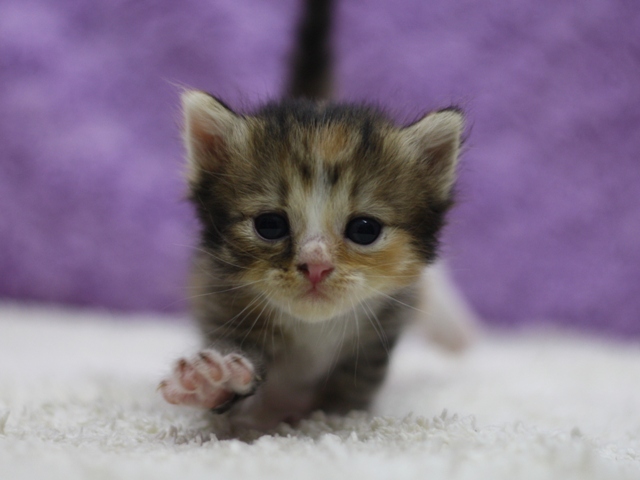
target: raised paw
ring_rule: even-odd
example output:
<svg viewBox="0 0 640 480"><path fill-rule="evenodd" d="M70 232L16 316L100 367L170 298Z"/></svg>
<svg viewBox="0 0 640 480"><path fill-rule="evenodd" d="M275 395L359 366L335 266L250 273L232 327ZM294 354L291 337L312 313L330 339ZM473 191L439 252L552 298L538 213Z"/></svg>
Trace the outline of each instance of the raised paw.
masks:
<svg viewBox="0 0 640 480"><path fill-rule="evenodd" d="M190 359L183 358L177 361L172 374L160 383L159 389L166 401L171 404L192 406L210 409L217 409L225 406L237 395L249 395L254 388L256 377L253 365L242 355L234 353L222 356L217 350L207 349L200 352Z"/></svg>

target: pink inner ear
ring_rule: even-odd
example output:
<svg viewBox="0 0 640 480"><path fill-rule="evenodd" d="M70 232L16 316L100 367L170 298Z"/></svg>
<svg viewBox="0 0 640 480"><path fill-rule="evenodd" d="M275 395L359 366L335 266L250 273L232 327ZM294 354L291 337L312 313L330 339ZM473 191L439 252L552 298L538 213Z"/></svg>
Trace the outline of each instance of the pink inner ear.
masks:
<svg viewBox="0 0 640 480"><path fill-rule="evenodd" d="M188 140L192 146L192 161L199 167L208 170L213 170L219 167L227 157L226 144L221 127L216 120L210 117L206 117L201 113L196 113L189 119Z"/></svg>
<svg viewBox="0 0 640 480"><path fill-rule="evenodd" d="M199 148L206 149L213 147L214 148L221 143L222 138L219 132L220 128L216 121L211 118L204 118L205 116L201 113L195 113L189 120L189 133L192 141L198 144Z"/></svg>

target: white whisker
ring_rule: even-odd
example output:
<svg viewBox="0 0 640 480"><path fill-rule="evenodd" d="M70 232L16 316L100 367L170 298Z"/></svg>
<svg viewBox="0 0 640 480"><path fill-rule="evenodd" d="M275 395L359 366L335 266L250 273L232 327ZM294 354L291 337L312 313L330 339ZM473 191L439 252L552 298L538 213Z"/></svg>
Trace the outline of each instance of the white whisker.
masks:
<svg viewBox="0 0 640 480"><path fill-rule="evenodd" d="M372 308L365 303L367 302L362 302L361 304L365 313L369 319L371 324L387 354L390 354L389 350L388 339L384 330L378 318ZM371 314L370 316L369 311Z"/></svg>
<svg viewBox="0 0 640 480"><path fill-rule="evenodd" d="M416 311L422 313L428 316L428 312L425 311L411 305L403 302L394 297L383 292L370 286L365 286L376 293L396 302L399 304Z"/></svg>
<svg viewBox="0 0 640 480"><path fill-rule="evenodd" d="M250 268L235 264L232 262L223 259L219 256L208 250L192 245L186 245L176 244L176 246L180 246L190 248L194 250L198 251L207 255L215 260L216 260L236 268L244 270L250 270ZM207 269L201 268L206 273L208 273ZM247 252L242 252L245 253Z"/></svg>
<svg viewBox="0 0 640 480"><path fill-rule="evenodd" d="M249 302L242 310L222 324L211 330L208 330L204 333L209 336L215 333L219 330L225 328L229 325L234 322L248 309L257 303L262 300L263 292ZM238 323L242 323L248 314L249 314L258 307L254 306ZM238 325L237 325L228 333L231 333L236 330Z"/></svg>
<svg viewBox="0 0 640 480"><path fill-rule="evenodd" d="M360 345L360 333L359 320L358 315L356 311L356 306L353 299L353 293L350 293L349 298L350 302L351 302L354 314L354 318L356 323L356 338L355 351L356 359L355 357L354 376L354 385L357 380L357 374L359 357Z"/></svg>
<svg viewBox="0 0 640 480"><path fill-rule="evenodd" d="M264 305L264 306L245 335L240 343L241 348L242 347L245 341L253 330L257 323L260 319L265 310L268 305L268 301L266 299ZM268 297L266 294L264 298Z"/></svg>

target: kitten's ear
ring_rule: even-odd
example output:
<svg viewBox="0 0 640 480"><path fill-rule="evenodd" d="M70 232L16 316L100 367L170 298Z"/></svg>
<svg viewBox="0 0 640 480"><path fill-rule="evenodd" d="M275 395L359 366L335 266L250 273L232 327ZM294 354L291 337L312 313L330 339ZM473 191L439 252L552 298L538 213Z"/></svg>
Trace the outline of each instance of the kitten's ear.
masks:
<svg viewBox="0 0 640 480"><path fill-rule="evenodd" d="M216 172L229 159L231 152L246 133L246 123L244 119L214 97L201 91L193 90L187 90L181 95L184 119L184 141L187 152L187 177L190 182L195 183L203 172Z"/></svg>
<svg viewBox="0 0 640 480"><path fill-rule="evenodd" d="M460 110L453 108L430 113L410 126L404 128L401 133L406 143L412 147L418 156L418 160L426 169L426 174L433 182L433 186L438 196L443 199L449 198L455 179L457 163L460 150L462 133L464 126L464 118Z"/></svg>

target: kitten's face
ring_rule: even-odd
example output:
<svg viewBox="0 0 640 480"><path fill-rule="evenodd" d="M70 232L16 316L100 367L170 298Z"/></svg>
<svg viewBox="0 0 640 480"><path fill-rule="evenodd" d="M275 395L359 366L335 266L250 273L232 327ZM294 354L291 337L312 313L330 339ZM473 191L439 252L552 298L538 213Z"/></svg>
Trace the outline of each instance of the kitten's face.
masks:
<svg viewBox="0 0 640 480"><path fill-rule="evenodd" d="M425 264L433 259L439 230L449 203L450 180L442 179L442 169L421 160L421 150L403 129L398 129L374 112L351 108L329 110L306 104L268 107L253 117L241 118L226 110L207 116L201 110L187 119L187 142L191 164L190 178L193 198L204 227L204 245L217 259L217 272L233 285L247 285L273 307L308 322L332 318L354 308L363 301L392 293L415 282ZM211 98L198 97L198 106Z"/></svg>

